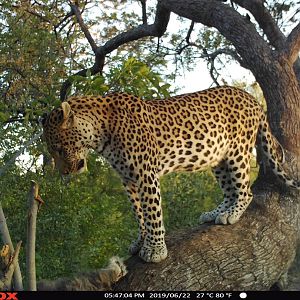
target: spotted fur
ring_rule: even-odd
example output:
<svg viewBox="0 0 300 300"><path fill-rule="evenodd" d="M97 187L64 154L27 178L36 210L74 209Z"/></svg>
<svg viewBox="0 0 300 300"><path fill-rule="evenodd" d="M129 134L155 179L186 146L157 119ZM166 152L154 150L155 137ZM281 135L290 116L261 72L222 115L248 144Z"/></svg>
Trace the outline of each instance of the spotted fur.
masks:
<svg viewBox="0 0 300 300"><path fill-rule="evenodd" d="M123 93L116 93L104 97L96 96L79 96L70 98L59 108L53 110L44 122L44 133L49 150L62 174L77 173L86 169L86 157L89 149L93 149L106 158L119 173L128 192L139 227L138 239L133 243L130 249L132 254L138 253L146 262L158 262L166 258L167 250L164 239L165 231L162 212L159 179L162 175L175 171L197 171L211 167L224 193L224 200L217 208L200 216L200 223L213 221L217 224L232 224L238 221L252 200L252 194L250 188L250 158L257 137L268 160L275 174L288 185L299 189L299 184L288 177L281 167L283 156L282 148L271 133L263 110L254 98L246 92L236 88L225 86L194 93L177 96L168 99L143 101L137 97Z"/></svg>

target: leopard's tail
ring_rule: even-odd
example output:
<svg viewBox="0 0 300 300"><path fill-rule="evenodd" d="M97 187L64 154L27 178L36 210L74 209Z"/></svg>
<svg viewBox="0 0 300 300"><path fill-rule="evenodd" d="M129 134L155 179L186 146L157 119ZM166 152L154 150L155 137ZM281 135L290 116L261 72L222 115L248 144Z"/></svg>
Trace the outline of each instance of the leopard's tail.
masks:
<svg viewBox="0 0 300 300"><path fill-rule="evenodd" d="M260 141L262 151L267 158L267 160L274 174L284 183L288 186L295 188L300 190L300 182L293 179L288 176L282 167L285 160L284 149L277 140L272 134L269 127L268 123L266 119L266 116L263 112L260 122L258 133L258 141Z"/></svg>

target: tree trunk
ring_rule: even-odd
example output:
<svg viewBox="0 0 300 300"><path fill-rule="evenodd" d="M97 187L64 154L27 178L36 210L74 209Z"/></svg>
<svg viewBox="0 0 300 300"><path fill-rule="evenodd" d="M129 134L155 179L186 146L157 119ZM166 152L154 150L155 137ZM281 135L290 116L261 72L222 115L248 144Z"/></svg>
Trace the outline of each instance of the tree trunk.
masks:
<svg viewBox="0 0 300 300"><path fill-rule="evenodd" d="M167 243L169 254L166 260L158 264L146 264L137 257L130 258L126 263L128 267L128 275L113 288L117 291L162 290L190 291L195 290L267 290L286 273L295 256L295 251L299 234L299 207L300 203L294 199L292 194L279 195L273 192L272 186L264 187L264 191L256 190L255 196L251 205L238 223L229 226L213 225L202 225L198 228L183 230L167 236Z"/></svg>

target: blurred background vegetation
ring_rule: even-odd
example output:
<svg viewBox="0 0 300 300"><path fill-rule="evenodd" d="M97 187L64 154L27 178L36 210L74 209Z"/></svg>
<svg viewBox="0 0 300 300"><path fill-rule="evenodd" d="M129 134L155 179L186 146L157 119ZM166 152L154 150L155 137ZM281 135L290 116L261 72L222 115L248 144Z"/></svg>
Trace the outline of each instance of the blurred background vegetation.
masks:
<svg viewBox="0 0 300 300"><path fill-rule="evenodd" d="M55 278L102 267L113 254L126 257L129 244L137 235L136 224L128 201L118 176L104 160L91 153L89 161L89 172L72 178L69 182L64 182L48 163L49 159L45 146L41 138L32 143L19 155L15 154L35 135L42 130L39 121L42 114L59 105L59 91L65 79L70 78L74 85L68 94L102 94L114 91L126 91L147 98L164 97L179 92L182 87L176 84L176 78L197 67L202 52L207 53L221 47L230 47L218 32L197 27L193 38L198 47L184 47L185 37L189 28L189 23L180 19L181 27L169 32L159 43L151 37L125 45L107 57L103 75L82 77L73 75L76 71L93 64L93 55L76 20L65 1L42 0L38 1L0 1L0 195L0 199L8 224L13 241L23 240L26 245L27 193L32 179L40 184L40 193L45 203L38 214L37 241L37 278ZM165 223L167 232L188 226L195 226L202 211L212 210L223 197L211 173L207 171L202 173L184 174L171 174L162 178L162 193ZM140 23L140 10L128 9L129 5L138 5L140 1L96 1L90 0L79 3L85 22L100 45L122 30L126 30ZM246 84L221 77L223 65L220 59L213 72L216 78L247 89L261 100L262 95L256 84ZM279 6L273 1L266 1L279 23L293 7L293 1L285 1L285 6ZM153 18L155 1L150 1L149 17ZM21 268L25 270L24 249L21 254ZM254 163L253 179L256 171Z"/></svg>

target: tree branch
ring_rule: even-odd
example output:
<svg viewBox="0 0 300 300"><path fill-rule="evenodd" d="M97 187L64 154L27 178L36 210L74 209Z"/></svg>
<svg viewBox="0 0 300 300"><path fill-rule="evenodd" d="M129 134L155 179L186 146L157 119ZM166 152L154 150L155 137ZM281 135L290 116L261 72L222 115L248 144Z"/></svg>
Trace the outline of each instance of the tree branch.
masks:
<svg viewBox="0 0 300 300"><path fill-rule="evenodd" d="M190 43L190 39L192 32L194 28L195 23L196 22L192 21L189 28L187 35L185 39L188 44Z"/></svg>
<svg viewBox="0 0 300 300"><path fill-rule="evenodd" d="M300 23L298 23L298 24L291 32L287 38L284 51L287 58L292 64L297 60L299 56L300 46Z"/></svg>
<svg viewBox="0 0 300 300"><path fill-rule="evenodd" d="M244 8L250 12L253 16L263 31L266 35L271 45L277 49L282 47L285 41L285 37L274 20L272 16L269 12L264 5L264 1L260 0L233 0L233 2Z"/></svg>
<svg viewBox="0 0 300 300"><path fill-rule="evenodd" d="M72 3L72 1L71 0L69 4L71 8L71 9L75 15L78 23L81 29L89 43L95 55L98 47L95 42L87 27L82 18L82 16L77 4Z"/></svg>
<svg viewBox="0 0 300 300"><path fill-rule="evenodd" d="M252 14L262 30L266 35L271 45L276 49L280 51L284 48L287 39L281 31L271 15L264 5L265 1L261 0L232 0L237 4L246 9ZM297 54L295 59L291 57L291 55L286 52L285 55L289 56L294 64L294 70L299 81L300 81L300 61L297 57Z"/></svg>
<svg viewBox="0 0 300 300"><path fill-rule="evenodd" d="M146 1L148 0L140 0L142 8L142 21L145 26L148 23L147 18L147 10Z"/></svg>
<svg viewBox="0 0 300 300"><path fill-rule="evenodd" d="M182 230L172 233L167 237L168 253L167 259L157 264L146 264L137 257L130 257L126 263L129 274L116 284L114 291L137 291L141 290L160 291L167 290L172 291L212 291L221 290L225 291L242 290L268 290L289 269L291 261L288 257L294 258L297 239L295 228L286 220L285 209L281 207L278 195L269 191L256 195L251 205L238 223L230 226L218 226L211 224L202 225L197 228ZM290 217L295 217L295 222L299 221L299 214ZM277 220L285 220L282 224ZM282 199L283 203L289 199Z"/></svg>
<svg viewBox="0 0 300 300"><path fill-rule="evenodd" d="M166 30L169 21L170 15L170 11L158 3L157 8L156 17L154 23L150 25L146 24L143 24L126 32L121 33L108 41L102 46L98 47L94 51L96 55L94 65L89 69L84 69L79 71L74 75L86 76L87 70L90 70L92 75L94 75L102 71L104 64L105 56L115 50L122 45L139 39L145 37L153 36L154 37L161 37ZM65 100L67 92L71 85L71 80L67 79L63 84L60 93L60 97L61 101Z"/></svg>
<svg viewBox="0 0 300 300"><path fill-rule="evenodd" d="M28 206L29 204L28 213L27 234L26 257L27 280L28 290L31 291L37 291L36 277L35 254L36 232L36 224L37 214L39 206L38 199L40 199L38 193L38 189L39 189L38 185L35 181L31 181L31 185L30 192L28 198Z"/></svg>
<svg viewBox="0 0 300 300"><path fill-rule="evenodd" d="M211 53L209 53L205 50L207 49L203 49L203 53L201 56L202 58L206 58L210 64L210 75L214 82L217 86L221 86L220 85L217 79L217 78L214 74L214 72L217 72L214 62L218 56L224 54L224 55L228 55L232 57L238 62L239 62L241 66L243 66L243 62L242 58L238 56L238 55L234 50L227 48L221 48Z"/></svg>

